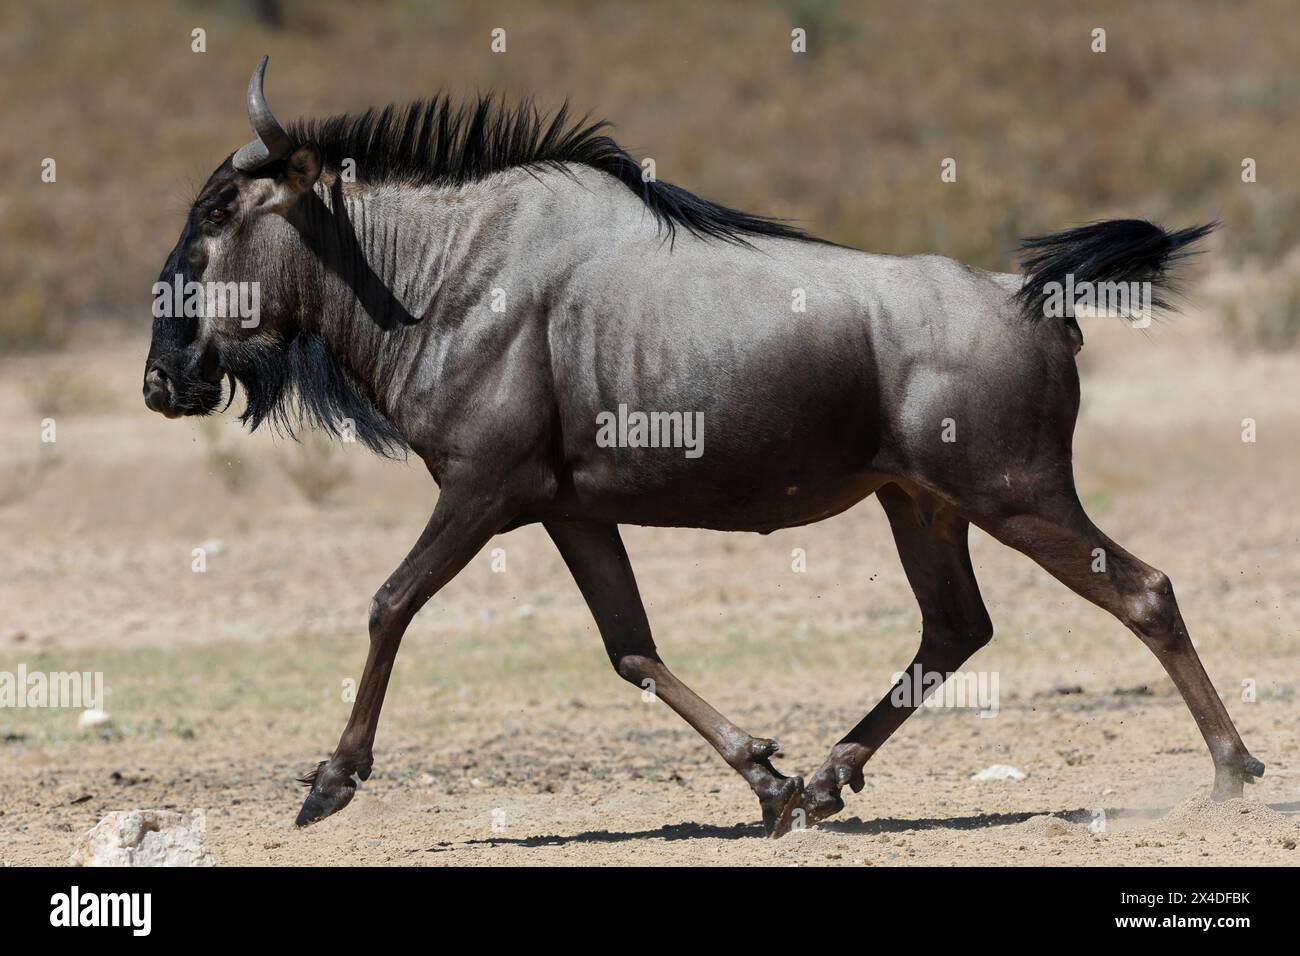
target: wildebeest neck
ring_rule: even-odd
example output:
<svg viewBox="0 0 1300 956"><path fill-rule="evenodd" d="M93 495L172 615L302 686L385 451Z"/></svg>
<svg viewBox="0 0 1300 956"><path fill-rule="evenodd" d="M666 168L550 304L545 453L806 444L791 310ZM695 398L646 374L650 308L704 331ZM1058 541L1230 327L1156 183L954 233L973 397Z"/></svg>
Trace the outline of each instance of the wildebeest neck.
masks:
<svg viewBox="0 0 1300 956"><path fill-rule="evenodd" d="M509 301L503 277L506 252L504 240L515 199L491 181L459 187L410 187L394 185L347 187L336 177L307 197L290 219L314 257L315 265L304 273L298 293L302 329L320 337L339 365L373 404L401 430L409 406L401 400L411 392L432 392L443 376L446 350L439 344L481 313L491 311L494 288Z"/></svg>

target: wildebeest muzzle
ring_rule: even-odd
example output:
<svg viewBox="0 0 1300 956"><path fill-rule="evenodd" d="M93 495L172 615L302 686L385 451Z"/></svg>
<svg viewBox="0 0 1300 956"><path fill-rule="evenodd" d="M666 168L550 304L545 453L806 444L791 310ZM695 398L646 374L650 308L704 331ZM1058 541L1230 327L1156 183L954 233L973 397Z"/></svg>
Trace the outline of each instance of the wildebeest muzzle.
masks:
<svg viewBox="0 0 1300 956"><path fill-rule="evenodd" d="M169 352L151 360L147 365L143 385L143 397L147 407L171 419L185 415L205 415L215 410L221 401L223 372L213 350L203 348L196 342L181 350Z"/></svg>

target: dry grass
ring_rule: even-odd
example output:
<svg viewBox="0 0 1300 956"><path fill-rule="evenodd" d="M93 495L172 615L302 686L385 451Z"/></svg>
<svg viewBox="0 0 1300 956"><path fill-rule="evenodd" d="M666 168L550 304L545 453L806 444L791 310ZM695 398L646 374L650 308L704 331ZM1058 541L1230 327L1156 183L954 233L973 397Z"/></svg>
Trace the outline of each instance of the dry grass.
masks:
<svg viewBox="0 0 1300 956"><path fill-rule="evenodd" d="M1226 337L1239 351L1271 351L1294 348L1300 341L1300 249L1276 262L1246 264L1230 271L1212 275L1197 295L1213 307L1221 319L1221 328Z"/></svg>
<svg viewBox="0 0 1300 956"><path fill-rule="evenodd" d="M247 133L241 92L258 53L271 52L270 98L281 114L336 112L448 90L497 89L555 105L564 100L619 121L619 138L637 154L655 156L661 177L742 208L795 217L830 239L884 252L938 251L981 266L1006 267L1017 236L1107 215L1139 215L1180 224L1220 217L1226 222L1219 249L1232 261L1277 259L1300 241L1300 194L1289 174L1300 146L1293 105L1300 99L1300 34L1286 0L1224 5L1211 0L1039 4L1002 0L973 4L927 0L671 3L648 5L589 3L286 3L284 29L264 29L242 3L102 4L5 4L0 50L10 75L23 78L5 106L6 127L23 133L0 140L0 220L7 246L0 263L0 346L59 345L74 322L145 321L149 287L175 238L192 190ZM958 182L941 184L938 167L945 156L958 159ZM790 53L790 30L808 30L808 54ZM1105 26L1109 52L1090 52L1090 31ZM190 52L190 30L206 28L208 53ZM489 32L506 28L508 52L490 53ZM41 160L57 159L57 183L40 182ZM1259 182L1240 182L1244 157L1258 162Z"/></svg>
<svg viewBox="0 0 1300 956"><path fill-rule="evenodd" d="M281 462L281 468L290 482L305 500L315 505L327 503L346 486L351 477L351 469L337 446L321 433L312 431L303 435L301 441L296 443Z"/></svg>
<svg viewBox="0 0 1300 956"><path fill-rule="evenodd" d="M52 470L63 461L52 445L44 445L41 452L35 458L5 464L0 470L0 509L16 504L28 498L40 489Z"/></svg>
<svg viewBox="0 0 1300 956"><path fill-rule="evenodd" d="M1300 339L1300 277L1292 274L1274 280L1248 300L1226 304L1223 311L1225 330L1231 337L1247 346L1265 349L1293 348Z"/></svg>
<svg viewBox="0 0 1300 956"><path fill-rule="evenodd" d="M32 408L40 417L63 418L115 410L117 396L71 363L62 360L58 365L43 369L38 373L29 373L21 378L20 383Z"/></svg>
<svg viewBox="0 0 1300 956"><path fill-rule="evenodd" d="M251 468L239 449L226 441L230 423L217 416L212 416L200 420L198 431L202 438L205 450L205 462L211 473L217 476L225 490L234 494L247 488L251 479Z"/></svg>

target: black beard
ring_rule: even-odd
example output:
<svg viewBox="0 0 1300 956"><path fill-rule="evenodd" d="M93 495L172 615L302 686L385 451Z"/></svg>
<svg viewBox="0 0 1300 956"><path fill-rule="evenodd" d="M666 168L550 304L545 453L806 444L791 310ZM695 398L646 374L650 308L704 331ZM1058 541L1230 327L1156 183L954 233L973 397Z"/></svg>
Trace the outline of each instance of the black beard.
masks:
<svg viewBox="0 0 1300 956"><path fill-rule="evenodd" d="M247 404L238 419L253 431L266 422L276 432L296 439L296 432L304 424L341 440L348 432L373 451L385 457L403 457L408 447L404 438L355 383L318 334L300 332L287 343L265 339L251 340L221 349L221 366L244 390Z"/></svg>
<svg viewBox="0 0 1300 956"><path fill-rule="evenodd" d="M184 380L174 392L175 409L182 415L191 416L205 416L214 413L220 404L223 392L222 380L212 383L198 378Z"/></svg>

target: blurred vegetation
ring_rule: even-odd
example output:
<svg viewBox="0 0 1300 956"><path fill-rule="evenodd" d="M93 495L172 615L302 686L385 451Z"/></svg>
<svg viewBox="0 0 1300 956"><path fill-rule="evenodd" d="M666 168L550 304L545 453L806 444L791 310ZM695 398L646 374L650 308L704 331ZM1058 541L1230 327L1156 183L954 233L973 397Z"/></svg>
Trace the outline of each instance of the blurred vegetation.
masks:
<svg viewBox="0 0 1300 956"><path fill-rule="evenodd" d="M281 465L285 475L306 501L317 506L329 502L351 479L351 471L338 446L317 430L303 433L293 445L291 457Z"/></svg>
<svg viewBox="0 0 1300 956"><path fill-rule="evenodd" d="M229 423L217 416L210 416L199 420L198 431L203 443L205 461L210 473L216 475L227 492L236 494L248 488L251 481L251 467L235 445L226 441Z"/></svg>
<svg viewBox="0 0 1300 956"><path fill-rule="evenodd" d="M1232 295L1224 298L1219 304L1225 330L1234 341L1248 348L1259 348L1267 350L1290 349L1300 343L1300 270L1286 274L1276 272L1259 277L1258 285L1251 285L1248 296Z"/></svg>
<svg viewBox="0 0 1300 956"><path fill-rule="evenodd" d="M148 323L149 289L177 235L188 202L211 169L248 137L242 95L258 55L271 53L267 95L281 117L340 112L430 94L494 89L554 107L563 101L616 121L619 141L636 154L654 156L659 176L714 199L754 211L794 218L821 236L881 253L937 252L988 268L1008 268L1017 237L1105 216L1134 215L1180 225L1222 217L1216 261L1272 263L1300 243L1300 198L1292 173L1300 148L1300 28L1290 0L1226 3L1210 0L1037 2L932 0L623 3L561 2L360 3L229 0L119 4L23 1L0 4L0 59L7 80L0 157L0 348L58 346L78 323ZM1258 183L1243 184L1240 164L1248 156L1258 163ZM940 182L940 162L957 159L958 182ZM807 30L807 53L791 53L791 29ZM506 29L507 53L490 52L490 32ZM1107 53L1090 51L1095 27L1106 29ZM207 52L191 52L191 30L205 29ZM57 182L41 182L42 160L57 161ZM1273 310L1295 323L1294 295Z"/></svg>

